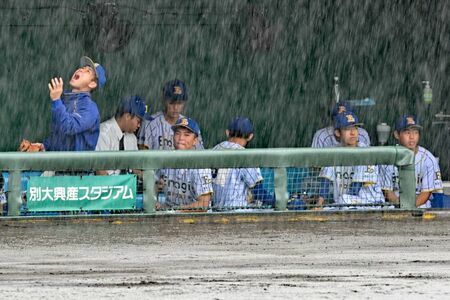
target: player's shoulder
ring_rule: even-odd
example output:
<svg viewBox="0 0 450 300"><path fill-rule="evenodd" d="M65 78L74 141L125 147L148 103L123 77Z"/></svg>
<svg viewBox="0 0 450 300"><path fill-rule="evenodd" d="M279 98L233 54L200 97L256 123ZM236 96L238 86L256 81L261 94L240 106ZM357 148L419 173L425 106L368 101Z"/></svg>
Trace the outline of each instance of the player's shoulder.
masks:
<svg viewBox="0 0 450 300"><path fill-rule="evenodd" d="M422 162L425 163L436 163L437 165L437 159L430 151L425 148L419 145L418 150L415 156L416 163Z"/></svg>
<svg viewBox="0 0 450 300"><path fill-rule="evenodd" d="M314 135L316 137L325 137L330 135L334 135L334 130L333 126L329 126L317 130Z"/></svg>
<svg viewBox="0 0 450 300"><path fill-rule="evenodd" d="M245 149L244 147L236 143L235 143L228 141L224 141L220 143L213 147L213 150L230 149Z"/></svg>

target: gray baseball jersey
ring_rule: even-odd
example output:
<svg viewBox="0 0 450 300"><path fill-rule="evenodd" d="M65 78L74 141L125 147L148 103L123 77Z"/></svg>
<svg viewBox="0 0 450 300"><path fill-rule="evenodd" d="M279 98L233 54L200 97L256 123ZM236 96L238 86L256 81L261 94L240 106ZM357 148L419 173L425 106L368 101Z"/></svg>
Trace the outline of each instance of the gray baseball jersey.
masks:
<svg viewBox="0 0 450 300"><path fill-rule="evenodd" d="M369 165L367 166L342 166L324 167L320 172L319 177L326 178L332 182L333 182L333 197L336 204L361 204L384 203L384 196L381 189L378 166ZM353 183L363 183L357 195L350 193L350 188Z"/></svg>
<svg viewBox="0 0 450 300"><path fill-rule="evenodd" d="M199 196L211 193L213 192L212 186L211 171L210 169L159 169L156 173L157 180L162 179L163 181L163 191L165 195L165 206L169 207L178 207L190 204L196 201Z"/></svg>
<svg viewBox="0 0 450 300"><path fill-rule="evenodd" d="M214 192L213 199L213 207L230 207L247 206L250 189L263 180L260 169L258 168L225 168L217 170L216 176L213 181L213 188ZM232 149L237 149L241 150L245 148L236 143L225 141L213 147L213 150Z"/></svg>
<svg viewBox="0 0 450 300"><path fill-rule="evenodd" d="M422 192L442 192L443 187L439 165L437 160L432 153L419 145L416 155L415 153L415 166L416 188L416 196ZM383 176L382 189L394 191L398 197L399 193L398 170L394 165L389 165L383 167ZM427 208L431 207L431 203L429 199L421 208Z"/></svg>

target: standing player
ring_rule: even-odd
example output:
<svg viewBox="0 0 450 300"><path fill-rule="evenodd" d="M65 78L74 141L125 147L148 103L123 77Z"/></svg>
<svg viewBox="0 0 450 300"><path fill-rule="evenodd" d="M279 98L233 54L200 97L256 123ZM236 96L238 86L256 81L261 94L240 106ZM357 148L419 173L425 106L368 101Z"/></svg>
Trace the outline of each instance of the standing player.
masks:
<svg viewBox="0 0 450 300"><path fill-rule="evenodd" d="M156 173L158 187L165 195L165 203L158 202L157 206L161 208L168 208L189 209L196 208L205 209L209 207L211 196L213 191L211 181L211 169L159 169ZM198 137L200 133L198 124L193 120L189 118L180 118L172 128L174 132L173 140L174 146L176 150L195 150L194 146L198 141Z"/></svg>
<svg viewBox="0 0 450 300"><path fill-rule="evenodd" d="M96 104L91 98L91 92L97 88L105 86L106 80L105 71L102 66L93 62L89 57L82 57L80 68L75 71L69 83L72 88L71 92L63 92L63 82L61 78L53 78L49 84L50 97L52 101L52 117L51 134L49 138L44 141L44 148L48 151L94 151L99 134L100 115Z"/></svg>
<svg viewBox="0 0 450 300"><path fill-rule="evenodd" d="M137 145L137 139L135 134L145 116L145 105L141 97L137 96L133 96L122 99L118 107L114 117L100 124L100 133L97 145L95 151L101 151L138 150ZM121 170L104 170L100 171L96 171L97 175L117 175L121 174Z"/></svg>
<svg viewBox="0 0 450 300"><path fill-rule="evenodd" d="M260 169L258 168L228 168L224 169L218 169L213 184L214 195L213 200L213 205L215 208L236 207L246 207L253 200L251 189L263 180ZM253 134L254 130L251 122L248 118L242 117L236 117L229 123L228 128L225 133L228 139L215 146L213 150L234 149L245 149L245 147L253 138Z"/></svg>
<svg viewBox="0 0 450 300"><path fill-rule="evenodd" d="M321 171L319 176L325 178L324 185L320 192L319 205L323 204L328 195L331 184L333 189L333 199L335 204L344 204L348 205L355 204L372 204L384 202L384 197L381 188L378 167L373 165L366 166L344 166L324 167ZM340 139L340 146L345 147L360 147L363 145L358 142L358 128L363 124L358 122L358 118L351 112L344 112L336 116L335 121L335 135Z"/></svg>
<svg viewBox="0 0 450 300"><path fill-rule="evenodd" d="M339 137L335 135L335 130L332 125L318 130L314 135L311 147L315 148L319 148L336 147L340 145ZM351 112L352 109L349 103L345 101L341 101L334 106L331 113L334 121L337 115L346 112ZM358 128L359 142L364 146L370 146L370 138L366 130L362 128Z"/></svg>
<svg viewBox="0 0 450 300"><path fill-rule="evenodd" d="M423 128L418 123L415 115L402 115L397 121L395 125L394 137L401 145L409 149L415 153L415 166L416 188L416 206L422 208L428 208L432 206L430 201L433 192L442 192L443 187L441 177L440 169L437 160L432 153L423 147L419 146L420 132ZM397 180L398 176L398 171L396 167L392 166L386 166L385 171L383 189L387 199L392 202L399 202L399 197L398 192L399 188Z"/></svg>
<svg viewBox="0 0 450 300"><path fill-rule="evenodd" d="M172 127L179 119L184 117L181 113L183 112L188 96L185 84L183 81L176 79L167 82L163 89L163 103L164 107L163 111L158 112L152 116L153 120L146 122L144 130L144 140L141 139L144 144L139 146L142 149L167 150L174 150L173 139L174 134ZM203 149L203 146L200 132L199 130L196 146L195 144L195 149Z"/></svg>

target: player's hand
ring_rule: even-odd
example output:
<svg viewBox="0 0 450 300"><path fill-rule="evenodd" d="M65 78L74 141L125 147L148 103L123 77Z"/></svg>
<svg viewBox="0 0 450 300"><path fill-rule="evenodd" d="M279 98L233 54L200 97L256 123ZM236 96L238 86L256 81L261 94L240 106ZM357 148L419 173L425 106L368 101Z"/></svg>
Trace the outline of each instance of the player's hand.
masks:
<svg viewBox="0 0 450 300"><path fill-rule="evenodd" d="M18 151L25 152L37 152L44 151L44 145L41 143L31 143L29 140L23 139L18 149Z"/></svg>
<svg viewBox="0 0 450 300"><path fill-rule="evenodd" d="M56 76L54 79L53 77L48 85L50 93L50 97L52 100L53 101L60 99L63 92L63 81L61 77L60 78L56 78Z"/></svg>
<svg viewBox="0 0 450 300"><path fill-rule="evenodd" d="M31 142L29 140L23 139L20 144L18 150L18 151L25 152L26 152L31 145Z"/></svg>

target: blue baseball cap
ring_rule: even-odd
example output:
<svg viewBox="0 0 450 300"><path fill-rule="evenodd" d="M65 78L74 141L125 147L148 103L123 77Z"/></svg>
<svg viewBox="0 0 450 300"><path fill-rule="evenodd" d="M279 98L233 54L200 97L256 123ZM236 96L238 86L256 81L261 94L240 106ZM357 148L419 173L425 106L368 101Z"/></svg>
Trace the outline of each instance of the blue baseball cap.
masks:
<svg viewBox="0 0 450 300"><path fill-rule="evenodd" d="M172 126L172 130L174 131L178 128L181 127L185 128L189 130L198 136L200 135L200 129L198 124L197 123L197 122L190 118L179 118L176 123Z"/></svg>
<svg viewBox="0 0 450 300"><path fill-rule="evenodd" d="M340 101L340 102L335 104L333 107L331 112L332 118L334 118L339 114L345 112L352 112L353 110L353 109L350 103L346 101Z"/></svg>
<svg viewBox="0 0 450 300"><path fill-rule="evenodd" d="M334 128L336 129L340 129L348 127L357 126L362 126L363 124L364 123L359 123L359 121L356 115L352 112L344 112L337 115L336 114Z"/></svg>
<svg viewBox="0 0 450 300"><path fill-rule="evenodd" d="M99 87L103 88L106 82L106 74L105 70L100 64L96 63L90 58L86 56L82 56L80 60L80 67L90 66L95 72Z"/></svg>
<svg viewBox="0 0 450 300"><path fill-rule="evenodd" d="M402 115L397 121L395 125L395 130L399 132L403 130L410 129L422 129L423 127L419 125L418 121L416 116L412 115Z"/></svg>
<svg viewBox="0 0 450 300"><path fill-rule="evenodd" d="M126 113L129 113L143 119L145 118L146 110L146 106L143 100L140 96L134 95L135 96L130 96L123 99L119 107L119 110Z"/></svg>
<svg viewBox="0 0 450 300"><path fill-rule="evenodd" d="M163 88L163 95L165 100L176 101L187 101L188 99L187 91L185 83L183 81L176 79L166 82Z"/></svg>
<svg viewBox="0 0 450 300"><path fill-rule="evenodd" d="M253 125L250 119L245 117L236 117L230 121L227 129L231 132L243 134L241 135L247 135L253 133L254 131Z"/></svg>

